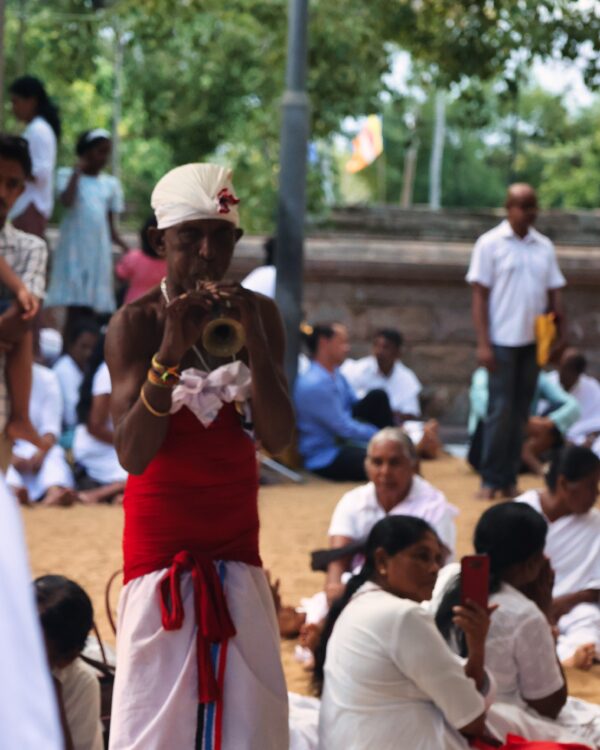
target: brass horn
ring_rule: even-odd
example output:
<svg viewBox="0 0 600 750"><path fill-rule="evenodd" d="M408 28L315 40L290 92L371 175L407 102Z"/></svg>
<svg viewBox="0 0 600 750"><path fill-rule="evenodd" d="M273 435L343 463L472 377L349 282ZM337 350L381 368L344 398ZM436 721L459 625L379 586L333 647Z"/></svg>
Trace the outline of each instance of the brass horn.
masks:
<svg viewBox="0 0 600 750"><path fill-rule="evenodd" d="M244 347L246 339L244 328L238 320L217 313L217 316L208 322L202 333L202 344L205 350L210 354L217 357L231 357L235 355Z"/></svg>

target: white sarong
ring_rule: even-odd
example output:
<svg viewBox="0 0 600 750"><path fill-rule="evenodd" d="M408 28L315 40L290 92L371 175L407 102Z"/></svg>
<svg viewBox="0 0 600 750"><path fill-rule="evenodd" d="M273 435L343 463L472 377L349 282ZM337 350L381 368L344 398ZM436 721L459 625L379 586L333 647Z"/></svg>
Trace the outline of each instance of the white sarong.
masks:
<svg viewBox="0 0 600 750"><path fill-rule="evenodd" d="M190 572L181 575L181 588L184 616L181 629L167 632L162 625L157 585L167 571L163 569L132 580L124 587L119 601L118 622L117 665L111 726L110 750L195 750L197 728L202 724L204 750L287 750L289 741L287 692L279 654L279 635L272 596L263 569L238 562L217 562L217 569L222 580L225 597L237 634L224 644L212 646L214 672L221 689L221 700L205 705L199 714L194 591Z"/></svg>

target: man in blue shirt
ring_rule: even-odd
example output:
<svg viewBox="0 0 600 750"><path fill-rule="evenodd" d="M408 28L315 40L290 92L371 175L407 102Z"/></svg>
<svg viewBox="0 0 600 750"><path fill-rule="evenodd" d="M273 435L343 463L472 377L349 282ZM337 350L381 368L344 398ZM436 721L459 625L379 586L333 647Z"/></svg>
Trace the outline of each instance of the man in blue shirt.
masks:
<svg viewBox="0 0 600 750"><path fill-rule="evenodd" d="M306 468L326 478L339 481L364 481L366 477L364 467L367 441L380 429L393 424L393 417L387 394L381 390L373 390L360 402L338 368L346 358L350 350L347 329L340 323L316 324L305 340L312 358L309 370L297 377L294 390L294 400L297 418L298 446Z"/></svg>

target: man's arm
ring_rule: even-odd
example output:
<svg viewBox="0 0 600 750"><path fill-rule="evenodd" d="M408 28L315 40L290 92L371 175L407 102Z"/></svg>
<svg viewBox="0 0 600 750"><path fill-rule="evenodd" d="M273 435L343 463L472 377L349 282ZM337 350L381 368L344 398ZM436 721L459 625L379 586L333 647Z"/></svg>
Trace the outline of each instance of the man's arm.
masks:
<svg viewBox="0 0 600 750"><path fill-rule="evenodd" d="M480 365L491 371L496 365L494 355L489 336L489 301L490 289L478 283L472 283L472 314L477 340L477 360Z"/></svg>
<svg viewBox="0 0 600 750"><path fill-rule="evenodd" d="M121 236L116 226L115 220L115 216L114 212L110 211L108 213L108 220L110 229L111 237L112 242L117 245L125 252L129 249L128 245Z"/></svg>
<svg viewBox="0 0 600 750"><path fill-rule="evenodd" d="M274 454L281 453L291 442L294 423L294 411L289 396L283 363L284 357L285 339L282 321L278 309L273 301L265 297L246 290L240 290L247 301L247 319L244 321L244 312L242 308L242 320L246 333L246 344L252 376L252 417L257 436L266 450Z"/></svg>
<svg viewBox="0 0 600 750"><path fill-rule="evenodd" d="M144 386L147 399L155 410L161 413L169 412L171 402L170 389L161 388L145 382L152 354L146 352L144 329L146 322L141 310L122 308L112 317L106 337L105 354L111 377L112 390L110 403L114 426L114 443L121 465L131 474L141 474L159 449L166 435L169 417L155 417L140 400L140 389Z"/></svg>
<svg viewBox="0 0 600 750"><path fill-rule="evenodd" d="M327 569L325 588L327 599L330 604L343 593L344 587L341 581L342 575L350 568L352 557L347 555L346 557L330 562ZM349 537L340 535L334 535L330 537L330 548L334 549L346 546L355 540Z"/></svg>
<svg viewBox="0 0 600 750"><path fill-rule="evenodd" d="M552 614L556 622L561 617L568 613L578 605L582 603L593 603L598 604L600 597L600 591L597 589L586 589L554 598L552 602Z"/></svg>

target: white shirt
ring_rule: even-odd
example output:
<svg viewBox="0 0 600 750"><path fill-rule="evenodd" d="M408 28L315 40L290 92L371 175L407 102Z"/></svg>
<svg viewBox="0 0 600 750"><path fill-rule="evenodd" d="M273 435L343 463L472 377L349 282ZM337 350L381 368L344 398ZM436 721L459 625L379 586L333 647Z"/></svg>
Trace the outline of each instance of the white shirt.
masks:
<svg viewBox="0 0 600 750"><path fill-rule="evenodd" d="M457 508L448 502L444 494L420 476L414 475L410 491L406 498L391 509L387 514L378 502L374 484L370 482L351 490L342 497L334 510L328 532L329 536L344 536L357 541L366 539L375 524L388 515L407 515L421 518L431 524L440 538L452 552L455 547L456 533L454 519L458 512Z"/></svg>
<svg viewBox="0 0 600 750"><path fill-rule="evenodd" d="M247 289L264 295L272 299L275 299L276 287L276 267L273 265L265 265L257 268L252 271L242 280L241 285Z"/></svg>
<svg viewBox="0 0 600 750"><path fill-rule="evenodd" d="M535 342L535 318L547 311L548 291L562 287L567 283L559 268L553 244L548 238L531 228L525 237L521 238L513 232L507 220L480 237L475 245L466 279L469 283L477 283L490 289L489 306L490 342L502 346L523 346Z"/></svg>
<svg viewBox="0 0 600 750"><path fill-rule="evenodd" d="M62 397L59 382L57 376L53 370L34 362L32 372L32 386L29 409L29 416L32 423L40 435L50 434L57 438L61 435L61 430L63 407ZM15 448L25 441L17 440Z"/></svg>
<svg viewBox="0 0 600 750"><path fill-rule="evenodd" d="M0 744L3 750L61 750L64 746L55 697L32 588L21 517L15 499L8 491L4 479L0 475L0 610L3 614L0 619L0 724L2 735Z"/></svg>
<svg viewBox="0 0 600 750"><path fill-rule="evenodd" d="M53 188L55 182L53 177L56 161L57 142L55 134L51 127L44 118L37 115L27 126L22 136L28 141L32 163L33 181L27 181L25 191L16 202L10 213L11 217L17 217L26 209L29 204L33 203L40 213L49 218L52 213L54 202Z"/></svg>
<svg viewBox="0 0 600 750"><path fill-rule="evenodd" d="M553 522L549 522L545 550L555 572L554 597L556 597L586 589L600 589L600 510L593 508L585 514L564 516ZM531 489L515 499L527 504L543 515L539 492Z"/></svg>
<svg viewBox="0 0 600 750"><path fill-rule="evenodd" d="M579 402L581 417L567 430L567 439L578 444L583 442L590 433L600 431L600 382L595 378L582 373L575 384L569 392ZM552 371L546 375L555 383L560 384L558 371Z"/></svg>
<svg viewBox="0 0 600 750"><path fill-rule="evenodd" d="M496 700L516 704L524 709L527 705L524 699L537 700L550 695L561 688L564 681L557 662L554 640L547 620L539 608L528 598L510 585L503 583L498 591L490 596L490 603L499 605L492 615L485 645L485 668L493 676L496 687ZM447 588L460 572L460 563L450 563L439 572L431 603L433 611L437 610Z"/></svg>
<svg viewBox="0 0 600 750"><path fill-rule="evenodd" d="M100 716L101 697L100 692L100 683L93 669L79 658L63 669L54 671L55 677L60 681L62 688L62 695L66 718L72 739L74 750L103 750L104 746Z"/></svg>
<svg viewBox="0 0 600 750"><path fill-rule="evenodd" d="M418 397L422 389L421 384L413 371L397 360L391 372L388 377L380 370L375 357L371 355L357 360L348 359L342 365L340 369L352 387L359 399L363 398L369 391L376 389L383 389L388 395L392 411L417 416L421 414L420 405Z"/></svg>
<svg viewBox="0 0 600 750"><path fill-rule="evenodd" d="M484 712L484 698L477 692L474 682L465 676L461 661L452 653L435 626L432 618L418 603L388 594L370 582L359 589L337 620L327 646L324 687L322 696L319 729L320 747L329 750L362 750L369 748L388 750L399 747L421 750L468 748L468 742L456 731L474 720Z"/></svg>
<svg viewBox="0 0 600 750"><path fill-rule="evenodd" d="M89 477L102 484L109 484L115 482L125 481L128 473L120 466L117 454L113 445L102 441L91 435L85 424L78 424L75 430L72 450L74 459L83 466ZM110 395L112 389L110 375L107 364L103 362L95 374L92 384L92 396ZM112 421L109 415L107 422L107 428L112 429Z"/></svg>
<svg viewBox="0 0 600 750"><path fill-rule="evenodd" d="M63 417L63 422L66 428L74 428L77 423L77 407L79 400L79 392L84 375L70 355L64 353L52 367L58 378L64 404Z"/></svg>

